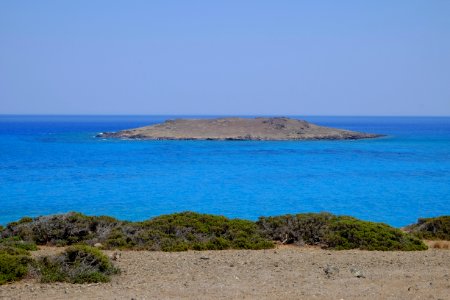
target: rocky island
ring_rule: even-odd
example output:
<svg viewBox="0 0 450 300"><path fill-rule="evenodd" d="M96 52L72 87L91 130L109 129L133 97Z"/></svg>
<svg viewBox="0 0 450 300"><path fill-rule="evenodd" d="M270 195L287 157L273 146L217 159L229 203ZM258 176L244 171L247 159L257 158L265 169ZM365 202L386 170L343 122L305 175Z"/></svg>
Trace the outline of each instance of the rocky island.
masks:
<svg viewBox="0 0 450 300"><path fill-rule="evenodd" d="M376 134L365 133L320 126L301 120L283 117L264 117L250 118L229 117L225 118L205 119L184 119L168 120L162 123L133 129L129 129L116 132L99 133L96 137L107 138L143 139L150 140L271 140L275 141L288 140L349 140L381 137L382 135Z"/></svg>

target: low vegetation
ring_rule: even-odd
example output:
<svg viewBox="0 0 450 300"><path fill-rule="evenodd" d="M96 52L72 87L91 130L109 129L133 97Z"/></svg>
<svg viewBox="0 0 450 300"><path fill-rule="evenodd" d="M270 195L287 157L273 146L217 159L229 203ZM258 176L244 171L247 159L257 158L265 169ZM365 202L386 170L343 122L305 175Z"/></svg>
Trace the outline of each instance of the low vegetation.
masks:
<svg viewBox="0 0 450 300"><path fill-rule="evenodd" d="M284 244L295 244L301 246L306 244L309 245L313 245L326 246L324 238L327 230L329 221L333 218L333 215L328 213L321 213L317 214L311 213L309 214L286 215L271 217L260 217L256 223L266 237L275 241L278 241Z"/></svg>
<svg viewBox="0 0 450 300"><path fill-rule="evenodd" d="M77 283L105 282L110 280L110 275L118 273L118 270L111 263L108 257L101 253L99 249L84 245L77 245L67 248L63 254L55 256L46 257L42 257L36 260L31 257L30 251L38 250L35 243L21 240L18 237L0 238L0 285L21 279L31 272L39 277L41 281L45 282L64 281Z"/></svg>
<svg viewBox="0 0 450 300"><path fill-rule="evenodd" d="M428 247L419 239L450 240L450 216L424 219L419 219L418 223L407 227L405 232L382 223L367 222L348 216L337 216L327 213L286 215L271 217L260 217L257 222L191 212L186 212L160 216L141 222L132 222L122 221L106 216L88 216L74 212L65 214L32 218L26 217L0 228L0 284L19 280L31 272L43 282L61 281L75 283L108 282L111 275L120 272L97 247L105 249L124 249L170 251L238 249L262 249L273 248L276 243L304 245L316 245L328 249L398 250L403 251L424 250ZM63 253L55 256L32 259L30 252L38 249L36 245L68 246ZM433 248L448 248L447 244L433 244Z"/></svg>
<svg viewBox="0 0 450 300"><path fill-rule="evenodd" d="M42 257L37 260L33 259L28 250L11 246L0 246L0 285L21 279L27 275L31 269L39 277L42 282L47 282L64 281L74 283L82 283L105 282L110 281L110 275L118 273L120 271L112 265L108 257L101 253L99 249L84 245L78 245L67 248L65 252L59 255L55 256Z"/></svg>
<svg viewBox="0 0 450 300"><path fill-rule="evenodd" d="M138 248L167 251L202 250L243 249L259 249L274 248L273 242L264 238L259 231L255 223L247 220L231 219L222 216L218 216L188 212L161 216L143 222L136 223L134 226L138 228L137 233L131 240ZM111 243L110 239L107 243Z"/></svg>
<svg viewBox="0 0 450 300"><path fill-rule="evenodd" d="M106 282L110 281L110 275L116 274L120 271L113 266L108 257L99 250L90 246L82 245L75 245L67 248L62 254L51 257L45 257L39 258L35 264L35 266L42 282L58 282L83 283Z"/></svg>
<svg viewBox="0 0 450 300"><path fill-rule="evenodd" d="M362 221L352 217L344 216L337 216L326 213L318 214L306 214L288 215L273 217L260 217L257 223L266 237L287 244L292 243L301 245L305 244L312 245L318 245L330 249L343 250L347 249L380 250L384 251L391 250L411 251L414 250L426 250L427 246L419 239L390 226L382 223L378 223Z"/></svg>
<svg viewBox="0 0 450 300"><path fill-rule="evenodd" d="M32 241L39 245L52 245L63 246L75 244L83 242L88 243L95 243L103 239L113 228L123 226L127 222L122 222L110 217L100 216L91 217L78 213L72 212L67 214L38 217L34 219L28 218L24 218L17 222L13 222L8 224L1 234L4 237L17 237L25 241Z"/></svg>
<svg viewBox="0 0 450 300"><path fill-rule="evenodd" d="M441 217L429 218L420 218L416 224L412 224L404 229L414 235L422 239L433 240L450 240L450 216L439 216Z"/></svg>
<svg viewBox="0 0 450 300"><path fill-rule="evenodd" d="M28 251L23 249L10 246L0 245L0 285L5 283L14 281L22 279L28 272L29 265L32 260Z"/></svg>
<svg viewBox="0 0 450 300"><path fill-rule="evenodd" d="M24 218L19 221L8 224L1 233L2 237L18 239L25 243L62 246L78 244L92 245L101 244L102 249L126 249L166 251L241 249L265 249L274 247L274 241L286 244L315 245L330 249L399 250L406 251L427 249L426 245L416 237L386 224L362 221L349 216L336 216L328 213L287 215L272 217L260 217L257 222L237 219L229 219L225 217L191 212L186 212L160 216L141 222L127 222L104 216L88 216L78 213L73 212L66 214L34 218ZM435 232L446 232L441 225L434 225ZM446 223L441 220L432 224Z"/></svg>
<svg viewBox="0 0 450 300"><path fill-rule="evenodd" d="M9 238L4 238L0 239L0 284L2 284L22 279L28 272L30 263L33 262L29 251L37 250L36 244L33 242L26 242L17 237L11 237Z"/></svg>
<svg viewBox="0 0 450 300"><path fill-rule="evenodd" d="M18 237L25 241L32 241L40 245L51 245L62 246L82 243L90 245L101 243L104 249L133 249L171 251L201 250L242 249L262 249L275 247L273 242L263 237L254 222L236 219L229 219L225 217L188 212L169 215L164 215L142 222L126 222L103 216L97 217L86 216L79 213L71 213L60 215L39 217L29 222L11 222L1 234L5 237Z"/></svg>
<svg viewBox="0 0 450 300"><path fill-rule="evenodd" d="M11 247L15 248L29 251L33 251L37 250L36 242L32 241L25 241L16 236L12 236L14 237L9 237L0 239L0 247Z"/></svg>
<svg viewBox="0 0 450 300"><path fill-rule="evenodd" d="M342 216L344 217L335 217L330 224L330 230L326 237L328 243L328 247L339 250L342 249L350 249L377 250L388 251L393 250L408 251L425 250L428 248L421 240L402 231L382 223L378 223L362 221L355 218Z"/></svg>

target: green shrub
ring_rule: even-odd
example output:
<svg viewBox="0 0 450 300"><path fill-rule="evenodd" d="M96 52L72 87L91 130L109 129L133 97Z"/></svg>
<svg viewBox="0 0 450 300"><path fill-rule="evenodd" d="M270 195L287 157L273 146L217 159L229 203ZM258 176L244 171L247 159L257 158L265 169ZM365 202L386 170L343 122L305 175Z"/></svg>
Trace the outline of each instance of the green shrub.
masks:
<svg viewBox="0 0 450 300"><path fill-rule="evenodd" d="M118 273L118 269L113 266L108 257L95 248L84 245L79 245L68 247L64 253L51 257L44 257L36 261L32 259L28 250L36 250L36 244L21 241L16 237L0 240L0 284L22 279L27 273L30 265L36 270L43 282L65 281L75 283L98 282L106 282L110 280L110 275Z"/></svg>
<svg viewBox="0 0 450 300"><path fill-rule="evenodd" d="M24 224L32 222L34 220L30 217L24 217L19 220L14 222L9 223L7 226L7 228L9 228L22 224Z"/></svg>
<svg viewBox="0 0 450 300"><path fill-rule="evenodd" d="M106 216L94 217L85 216L79 213L72 212L64 215L45 216L36 218L32 221L28 218L21 221L8 224L7 229L2 233L2 237L16 237L28 241L32 241L38 244L44 244L62 246L83 243L93 245L98 242L102 244L104 249L141 249L171 251L183 251L191 249L228 249L232 248L239 249L261 249L273 247L273 243L262 236L254 222L243 220L231 220L224 217L188 212L161 216L142 222L123 222Z"/></svg>
<svg viewBox="0 0 450 300"><path fill-rule="evenodd" d="M405 229L409 232L418 237L423 239L436 240L450 240L450 216L439 216L441 217L427 218L420 218L417 223L406 227Z"/></svg>
<svg viewBox="0 0 450 300"><path fill-rule="evenodd" d="M33 251L37 250L37 247L35 243L33 242L27 242L22 240L21 241L19 237L10 237L12 238L8 238L0 239L0 246L8 246L16 248L25 249L23 250Z"/></svg>
<svg viewBox="0 0 450 300"><path fill-rule="evenodd" d="M254 223L250 221L234 219L229 219L225 217L189 212L180 213L160 216L147 221L134 224L137 233L132 238L134 244L141 248L152 250L172 251L199 250L244 249L264 249L274 247L273 243L263 237Z"/></svg>
<svg viewBox="0 0 450 300"><path fill-rule="evenodd" d="M0 245L0 252L4 254L19 256L30 256L30 254L27 250L10 246Z"/></svg>
<svg viewBox="0 0 450 300"><path fill-rule="evenodd" d="M400 250L404 251L415 250L423 250L427 249L426 245L421 241L414 237L399 230L382 223L378 223L362 221L355 218L344 216L336 216L326 213L318 214L306 214L288 215L273 217L260 217L257 223L261 230L268 238L285 243L307 244L312 245L319 245L325 248L340 250L345 249L386 250Z"/></svg>
<svg viewBox="0 0 450 300"><path fill-rule="evenodd" d="M16 223L21 224L29 223L33 221L33 218L29 217L24 217L22 218Z"/></svg>
<svg viewBox="0 0 450 300"><path fill-rule="evenodd" d="M120 271L113 266L108 257L99 250L90 246L82 245L76 245L67 248L63 253L54 257L44 257L38 260L37 265L37 269L40 274L42 282L52 282L59 281L63 282L80 283L109 282L110 278L110 275L116 274Z"/></svg>
<svg viewBox="0 0 450 300"><path fill-rule="evenodd" d="M107 249L116 249L114 248L122 249L126 249L133 248L135 245L132 240L131 237L127 236L120 228L114 228L108 235L105 242L104 243L104 247Z"/></svg>
<svg viewBox="0 0 450 300"><path fill-rule="evenodd" d="M27 218L9 224L0 234L4 238L24 240L32 243L27 244L22 241L17 247L32 250L33 243L62 246L77 244L93 245L100 242L105 249L138 249L169 251L238 249L264 249L274 247L273 241L285 243L316 245L332 249L351 249L355 248L373 250L421 250L427 248L422 242L410 235L384 224L362 221L351 217L337 216L328 213L287 215L271 217L260 217L257 222L237 219L229 219L225 217L191 212L178 213L156 217L143 222L124 222L105 216L93 217L73 212L67 214L41 217L33 219ZM419 224L411 229L418 237L448 239L449 225L449 217L418 220Z"/></svg>
<svg viewBox="0 0 450 300"><path fill-rule="evenodd" d="M0 284L2 284L13 281L19 280L25 276L28 272L28 265L32 260L29 255L29 252L23 249L7 246L2 245L0 248Z"/></svg>
<svg viewBox="0 0 450 300"><path fill-rule="evenodd" d="M326 236L327 246L333 249L342 250L347 249L380 250L384 251L393 250L409 251L420 250L426 250L427 246L420 240L400 230L381 223L362 221L352 217L343 216L334 218L330 221L329 231Z"/></svg>

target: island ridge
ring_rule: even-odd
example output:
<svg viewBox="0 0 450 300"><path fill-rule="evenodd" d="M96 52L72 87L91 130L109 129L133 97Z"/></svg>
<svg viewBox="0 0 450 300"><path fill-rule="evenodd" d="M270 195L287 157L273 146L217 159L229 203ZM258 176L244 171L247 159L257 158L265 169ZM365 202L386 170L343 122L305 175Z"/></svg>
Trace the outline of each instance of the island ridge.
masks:
<svg viewBox="0 0 450 300"><path fill-rule="evenodd" d="M281 117L260 117L252 118L228 117L227 118L205 119L184 119L168 120L162 123L133 129L129 129L116 132L99 133L96 137L109 138L143 139L150 140L271 140L275 141L288 140L347 140L373 138L383 136L379 134L373 134L339 129L315 125L303 120Z"/></svg>

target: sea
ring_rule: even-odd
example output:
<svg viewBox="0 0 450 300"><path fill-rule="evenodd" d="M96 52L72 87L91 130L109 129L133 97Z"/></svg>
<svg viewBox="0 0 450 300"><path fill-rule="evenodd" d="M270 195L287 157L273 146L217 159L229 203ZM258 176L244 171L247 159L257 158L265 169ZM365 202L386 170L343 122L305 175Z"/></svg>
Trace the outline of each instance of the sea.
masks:
<svg viewBox="0 0 450 300"><path fill-rule="evenodd" d="M103 139L94 136L101 132L114 131L158 123L168 119L187 117L216 117L212 116L34 116L0 115L0 224L4 225L25 216L36 216L76 211L91 215L108 215L124 220L145 220L155 216L177 212L190 211L254 220L261 216L315 212L328 212L340 215L350 215L364 220L387 223L398 228L416 222L418 218L450 214L450 117L359 117L291 116L321 125L365 132L385 134L383 138L360 140L334 141L158 141Z"/></svg>

